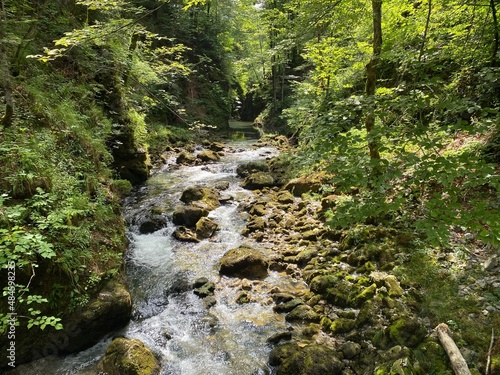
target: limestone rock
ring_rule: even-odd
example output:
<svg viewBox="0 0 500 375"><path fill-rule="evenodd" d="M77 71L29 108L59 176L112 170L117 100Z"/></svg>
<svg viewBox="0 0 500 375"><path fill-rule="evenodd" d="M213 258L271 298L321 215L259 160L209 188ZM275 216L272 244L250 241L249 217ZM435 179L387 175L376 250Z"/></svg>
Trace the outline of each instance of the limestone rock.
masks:
<svg viewBox="0 0 500 375"><path fill-rule="evenodd" d="M243 188L251 190L261 189L265 187L270 187L275 186L275 182L273 177L269 173L263 172L258 172L249 175L242 184Z"/></svg>
<svg viewBox="0 0 500 375"><path fill-rule="evenodd" d="M105 373L109 375L156 375L160 373L160 364L151 351L139 340L120 337L113 340L107 349L105 354L98 366L99 373Z"/></svg>
<svg viewBox="0 0 500 375"><path fill-rule="evenodd" d="M196 224L196 233L198 237L203 238L208 238L212 237L215 232L219 227L217 223L211 219L206 217L202 217Z"/></svg>
<svg viewBox="0 0 500 375"><path fill-rule="evenodd" d="M305 177L300 177L292 180L285 185L285 189L291 192L295 196L299 197L303 194L308 193L317 193L321 190L322 184L321 179L316 176L303 176Z"/></svg>
<svg viewBox="0 0 500 375"><path fill-rule="evenodd" d="M72 337L64 351L71 352L77 352L88 348L95 344L104 336L109 333L126 325L130 319L132 310L132 306L131 297L124 285L116 281L109 281L93 301L73 315L64 325L74 327L73 331L80 334Z"/></svg>
<svg viewBox="0 0 500 375"><path fill-rule="evenodd" d="M177 164L186 165L191 165L195 163L196 159L196 157L192 154L186 151L184 151L180 153L177 158L176 161Z"/></svg>
<svg viewBox="0 0 500 375"><path fill-rule="evenodd" d="M197 154L197 159L201 160L203 162L214 162L220 160L220 156L215 152L211 150L206 150Z"/></svg>
<svg viewBox="0 0 500 375"><path fill-rule="evenodd" d="M185 190L182 194L180 199L183 203L187 204L191 204L195 202L200 202L206 203L208 209L212 210L218 207L219 203L219 192L214 188L205 187L201 186L194 186Z"/></svg>
<svg viewBox="0 0 500 375"><path fill-rule="evenodd" d="M181 226L176 229L173 234L173 237L179 241L186 242L199 242L199 240L197 237L195 232L190 229L183 226Z"/></svg>
<svg viewBox="0 0 500 375"><path fill-rule="evenodd" d="M179 225L185 225L188 227L194 227L199 220L203 217L208 216L210 210L208 206L202 202L196 202L196 204L186 206L180 205L175 208L172 219L174 224Z"/></svg>
<svg viewBox="0 0 500 375"><path fill-rule="evenodd" d="M337 358L337 354L333 349L320 345L309 345L302 348L294 343L291 343L279 346L272 350L270 354L270 364L278 367L276 374L279 375L343 375L344 364Z"/></svg>
<svg viewBox="0 0 500 375"><path fill-rule="evenodd" d="M248 163L242 164L238 166L236 172L239 177L245 178L249 176L251 174L259 172L269 172L269 167L267 163L263 162L250 162Z"/></svg>
<svg viewBox="0 0 500 375"><path fill-rule="evenodd" d="M268 261L264 258L258 250L243 246L230 250L224 254L220 262L220 273L223 275L242 278L255 279L261 279L267 276Z"/></svg>
<svg viewBox="0 0 500 375"><path fill-rule="evenodd" d="M295 308L289 313L285 317L286 321L293 322L291 321L314 322L319 322L321 318L320 315L315 312L310 306L306 305L300 305Z"/></svg>

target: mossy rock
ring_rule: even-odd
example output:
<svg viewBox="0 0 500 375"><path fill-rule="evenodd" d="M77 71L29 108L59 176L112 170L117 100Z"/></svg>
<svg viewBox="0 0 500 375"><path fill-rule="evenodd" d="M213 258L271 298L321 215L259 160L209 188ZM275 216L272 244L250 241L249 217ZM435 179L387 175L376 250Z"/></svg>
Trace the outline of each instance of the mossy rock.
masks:
<svg viewBox="0 0 500 375"><path fill-rule="evenodd" d="M310 306L306 305L299 305L290 312L285 316L286 321L291 322L297 321L319 323L322 317L314 311Z"/></svg>
<svg viewBox="0 0 500 375"><path fill-rule="evenodd" d="M204 150L206 151L202 151L196 155L196 157L197 159L202 161L203 162L215 162L221 159L218 153L214 151L210 150Z"/></svg>
<svg viewBox="0 0 500 375"><path fill-rule="evenodd" d="M327 292L327 290L335 287L347 276L347 272L343 271L338 272L333 274L320 275L313 278L310 282L310 288L313 293L323 294Z"/></svg>
<svg viewBox="0 0 500 375"><path fill-rule="evenodd" d="M251 174L259 172L269 172L269 167L267 163L262 161L253 161L255 162L250 162L242 164L241 164L237 167L236 172L239 177L245 178L249 176Z"/></svg>
<svg viewBox="0 0 500 375"><path fill-rule="evenodd" d="M116 338L108 347L104 356L98 365L98 371L111 375L156 375L160 373L160 367L159 363L151 351L138 339Z"/></svg>
<svg viewBox="0 0 500 375"><path fill-rule="evenodd" d="M192 154L186 151L182 151L178 156L176 159L176 163L182 165L191 165L195 163L196 159L196 157Z"/></svg>
<svg viewBox="0 0 500 375"><path fill-rule="evenodd" d="M212 237L215 232L219 229L219 225L213 220L207 217L202 217L196 224L196 233L198 237L203 238L208 238Z"/></svg>
<svg viewBox="0 0 500 375"><path fill-rule="evenodd" d="M184 242L191 242L196 243L200 241L197 237L195 232L188 228L183 226L177 227L173 234L173 237L179 241Z"/></svg>
<svg viewBox="0 0 500 375"><path fill-rule="evenodd" d="M389 237L395 232L387 228L370 225L358 225L353 228L349 230L347 234L342 241L340 246L340 250L344 251L357 246L368 243L380 242L380 241Z"/></svg>
<svg viewBox="0 0 500 375"><path fill-rule="evenodd" d="M369 300L375 296L377 288L376 284L369 285L371 286L365 288L358 294L353 298L349 297L349 304L355 307L358 307L368 300Z"/></svg>
<svg viewBox="0 0 500 375"><path fill-rule="evenodd" d="M299 197L303 194L309 193L318 193L323 185L323 180L326 175L319 173L321 174L303 176L292 180L287 183L284 188L289 191L295 196Z"/></svg>
<svg viewBox="0 0 500 375"><path fill-rule="evenodd" d="M186 206L180 205L175 208L172 219L174 224L179 225L185 225L188 227L194 227L199 220L203 217L207 217L210 212L210 207L202 202L194 202L199 204L193 204Z"/></svg>
<svg viewBox="0 0 500 375"><path fill-rule="evenodd" d="M257 249L242 246L241 247L232 249L225 253L220 262L220 274L233 277L253 279L261 279L266 277L268 273L268 262Z"/></svg>
<svg viewBox="0 0 500 375"><path fill-rule="evenodd" d="M183 203L187 204L191 204L200 201L206 203L207 207L210 211L213 210L219 206L219 192L217 189L213 188L198 186L194 186L185 190L182 194L180 199Z"/></svg>
<svg viewBox="0 0 500 375"><path fill-rule="evenodd" d="M251 190L261 189L265 187L270 187L275 186L275 182L273 177L269 173L263 172L257 172L251 174L243 181L242 186L243 188Z"/></svg>
<svg viewBox="0 0 500 375"><path fill-rule="evenodd" d="M500 375L500 340L496 340L494 346L492 350L491 363L491 370L490 374L493 375Z"/></svg>
<svg viewBox="0 0 500 375"><path fill-rule="evenodd" d="M453 375L454 373L451 368L448 357L441 344L431 337L420 344L414 351L415 358L417 358L421 364L421 366L426 372L426 374Z"/></svg>
<svg viewBox="0 0 500 375"><path fill-rule="evenodd" d="M389 328L389 334L391 339L397 344L409 347L415 347L422 342L427 335L427 331L424 326L419 323L416 319L406 318L402 318L393 323Z"/></svg>
<svg viewBox="0 0 500 375"><path fill-rule="evenodd" d="M278 367L276 374L281 375L343 375L344 365L337 357L337 353L332 349L325 346L317 345L309 345L302 348L294 343L290 343L278 347L272 350L270 357L270 364Z"/></svg>
<svg viewBox="0 0 500 375"><path fill-rule="evenodd" d="M336 319L330 324L329 329L330 332L336 334L341 334L348 333L355 329L356 327L356 321L351 319L339 318L340 319Z"/></svg>

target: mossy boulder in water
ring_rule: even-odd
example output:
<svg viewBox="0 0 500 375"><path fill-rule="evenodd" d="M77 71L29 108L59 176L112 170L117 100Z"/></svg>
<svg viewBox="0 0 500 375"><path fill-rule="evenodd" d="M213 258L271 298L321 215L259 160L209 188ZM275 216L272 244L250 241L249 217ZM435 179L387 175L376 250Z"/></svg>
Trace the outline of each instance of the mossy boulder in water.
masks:
<svg viewBox="0 0 500 375"><path fill-rule="evenodd" d="M180 199L183 203L187 204L191 204L195 202L202 202L206 203L209 210L213 210L219 206L219 193L217 189L213 188L198 186L194 186L185 190L182 194Z"/></svg>
<svg viewBox="0 0 500 375"><path fill-rule="evenodd" d="M325 346L317 345L309 345L302 348L298 345L294 343L289 343L275 348L271 351L269 363L274 366L278 366L276 374L281 375L339 375L343 374L344 365L337 357L337 353L332 349Z"/></svg>
<svg viewBox="0 0 500 375"><path fill-rule="evenodd" d="M267 277L268 262L257 249L242 246L241 247L230 250L224 254L220 262L220 274L233 277L253 279L261 279Z"/></svg>
<svg viewBox="0 0 500 375"><path fill-rule="evenodd" d="M265 187L270 187L275 186L275 182L273 177L269 173L263 172L258 172L250 175L246 178L242 184L243 188L251 190L261 189Z"/></svg>
<svg viewBox="0 0 500 375"><path fill-rule="evenodd" d="M196 159L196 157L192 154L186 151L184 151L180 153L177 158L176 161L177 164L186 165L190 165L195 163Z"/></svg>
<svg viewBox="0 0 500 375"><path fill-rule="evenodd" d="M206 217L202 217L196 224L196 234L201 238L208 238L212 237L212 236L219 227L217 223L211 219Z"/></svg>
<svg viewBox="0 0 500 375"><path fill-rule="evenodd" d="M218 153L211 150L206 150L197 154L197 159L201 160L203 162L214 162L220 160L220 157Z"/></svg>
<svg viewBox="0 0 500 375"><path fill-rule="evenodd" d="M245 178L249 176L251 174L259 172L269 172L269 167L267 163L262 161L253 161L255 162L250 162L242 164L240 164L237 168L236 172L239 177Z"/></svg>
<svg viewBox="0 0 500 375"><path fill-rule="evenodd" d="M138 339L116 338L108 347L104 356L98 366L99 373L105 373L109 375L156 375L160 373L160 366L157 360L151 351Z"/></svg>
<svg viewBox="0 0 500 375"><path fill-rule="evenodd" d="M314 311L310 306L306 305L300 305L295 307L292 311L285 316L286 321L293 322L291 321L309 322L318 323L322 317Z"/></svg>
<svg viewBox="0 0 500 375"><path fill-rule="evenodd" d="M203 217L208 216L210 210L208 206L202 203L200 204L194 204L186 206L178 205L174 210L173 217L172 219L174 224L179 225L185 225L189 227L194 227L199 220Z"/></svg>
<svg viewBox="0 0 500 375"><path fill-rule="evenodd" d="M116 281L109 281L99 293L87 306L76 313L64 324L77 326L78 328L74 330L80 332L78 336L72 337L68 344L66 351L71 352L76 352L90 347L95 344L104 336L110 332L126 325L131 318L132 305L130 293L126 289L124 285Z"/></svg>

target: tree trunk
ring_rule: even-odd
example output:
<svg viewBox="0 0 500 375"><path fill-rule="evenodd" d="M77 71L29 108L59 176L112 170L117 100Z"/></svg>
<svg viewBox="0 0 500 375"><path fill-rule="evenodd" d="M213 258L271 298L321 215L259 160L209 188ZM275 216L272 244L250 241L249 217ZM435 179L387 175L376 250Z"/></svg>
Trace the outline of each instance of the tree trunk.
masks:
<svg viewBox="0 0 500 375"><path fill-rule="evenodd" d="M14 112L13 98L10 73L6 47L5 42L6 37L5 33L6 27L6 13L4 0L2 0L0 4L0 60L1 70L3 77L3 87L5 94L5 112L3 117L1 123L4 127L10 127L12 123Z"/></svg>
<svg viewBox="0 0 500 375"><path fill-rule="evenodd" d="M428 0L428 11L425 28L420 49L418 61L420 62L423 56L428 33L429 29L431 15L432 9L432 0Z"/></svg>
<svg viewBox="0 0 500 375"><path fill-rule="evenodd" d="M371 60L366 66L366 71L367 77L365 90L367 98L374 97L376 89L377 71L382 45L382 29L381 25L382 11L382 0L372 0L373 16L373 54ZM368 136L368 142L370 157L373 160L380 159L378 143L372 136L375 126L374 104L370 104L365 120L365 126Z"/></svg>
<svg viewBox="0 0 500 375"><path fill-rule="evenodd" d="M498 57L499 47L500 41L498 21L496 7L495 0L490 0L490 5L492 12L493 19L494 33L494 42L492 54L492 66L495 67L499 65L499 61Z"/></svg>
<svg viewBox="0 0 500 375"><path fill-rule="evenodd" d="M456 375L472 375L463 357L455 343L451 337L451 333L448 326L446 324L442 323L436 327L438 337L450 360L453 369Z"/></svg>

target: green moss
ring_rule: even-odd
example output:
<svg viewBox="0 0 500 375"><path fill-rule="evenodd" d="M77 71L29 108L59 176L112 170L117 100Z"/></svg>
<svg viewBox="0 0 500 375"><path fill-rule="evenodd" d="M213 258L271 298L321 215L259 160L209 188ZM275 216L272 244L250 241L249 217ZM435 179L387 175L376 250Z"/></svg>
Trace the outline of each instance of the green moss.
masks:
<svg viewBox="0 0 500 375"><path fill-rule="evenodd" d="M411 347L415 347L425 338L427 334L427 330L416 320L412 319L401 318L391 325L389 329L389 334L391 339L396 343L400 345Z"/></svg>
<svg viewBox="0 0 500 375"><path fill-rule="evenodd" d="M356 326L356 321L350 319L340 318L333 321L329 328L330 332L331 332L335 334L340 334L347 333L353 330Z"/></svg>
<svg viewBox="0 0 500 375"><path fill-rule="evenodd" d="M358 294L353 298L349 298L349 302L354 306L361 306L365 301L369 300L375 296L377 288L376 284L372 284L361 291L362 292Z"/></svg>

